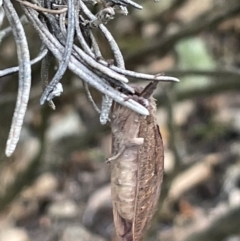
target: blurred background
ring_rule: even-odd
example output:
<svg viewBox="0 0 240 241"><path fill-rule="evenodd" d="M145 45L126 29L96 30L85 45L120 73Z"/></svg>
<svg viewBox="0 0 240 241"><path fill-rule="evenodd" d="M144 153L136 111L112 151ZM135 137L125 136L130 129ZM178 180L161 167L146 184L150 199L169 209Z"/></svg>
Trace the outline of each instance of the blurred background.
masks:
<svg viewBox="0 0 240 241"><path fill-rule="evenodd" d="M122 50L128 69L146 73L162 73L180 78L181 82L176 84L160 84L154 96L157 100L158 109L157 116L165 146L165 174L158 208L145 241L240 241L240 68L240 0L161 0L156 3L152 0L138 1L145 8L141 10L129 9L129 16L118 16L107 25ZM0 79L0 241L117 241L114 232L109 181L110 179L109 166L104 162L111 152L111 138L109 125L100 126L99 117L87 100L80 80L70 72L64 75L62 82L64 91L61 97L55 99L57 108L54 112L47 106L39 106L39 99L41 95L40 64L33 65L31 96L19 143L16 150L11 158L6 158L4 152L15 104L18 85L18 75L14 74ZM13 38L10 34L0 42L0 70L17 65L16 50ZM25 25L28 36L32 59L38 54L41 44L37 35L29 25ZM96 31L103 53L107 56L110 52L102 36ZM102 97L96 90L90 89L94 98L99 105ZM14 4L21 15L18 3ZM5 19L2 29L8 25ZM55 71L53 65L52 76ZM141 81L140 85L147 84Z"/></svg>

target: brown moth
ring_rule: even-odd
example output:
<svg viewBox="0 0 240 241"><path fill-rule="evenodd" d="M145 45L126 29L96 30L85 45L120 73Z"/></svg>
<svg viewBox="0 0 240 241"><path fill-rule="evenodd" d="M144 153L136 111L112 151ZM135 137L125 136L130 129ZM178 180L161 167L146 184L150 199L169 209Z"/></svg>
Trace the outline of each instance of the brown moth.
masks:
<svg viewBox="0 0 240 241"><path fill-rule="evenodd" d="M113 209L114 222L117 236L123 241L141 241L156 210L157 205L160 193L160 189L162 181L164 168L164 155L162 138L156 120L156 105L155 100L151 96L158 82L151 82L140 92L136 87L136 96L130 97L142 104L145 101L144 105L149 109L149 116L142 116L127 108L114 102L111 117L112 141L112 157L107 160L111 162L111 186Z"/></svg>

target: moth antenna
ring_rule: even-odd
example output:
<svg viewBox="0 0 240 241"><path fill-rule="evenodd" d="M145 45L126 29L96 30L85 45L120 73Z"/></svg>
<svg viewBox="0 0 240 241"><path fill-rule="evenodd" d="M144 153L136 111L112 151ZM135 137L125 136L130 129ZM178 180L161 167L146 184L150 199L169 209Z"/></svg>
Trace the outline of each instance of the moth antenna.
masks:
<svg viewBox="0 0 240 241"><path fill-rule="evenodd" d="M157 87L157 86L159 82L158 81L154 81L152 82L151 82L144 88L140 94L140 96L146 99L150 98Z"/></svg>

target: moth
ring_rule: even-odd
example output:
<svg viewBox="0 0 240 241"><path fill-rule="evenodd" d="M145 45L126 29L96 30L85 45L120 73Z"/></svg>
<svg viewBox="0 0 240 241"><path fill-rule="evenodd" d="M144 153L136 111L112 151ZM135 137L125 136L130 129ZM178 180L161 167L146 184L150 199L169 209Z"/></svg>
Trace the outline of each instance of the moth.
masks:
<svg viewBox="0 0 240 241"><path fill-rule="evenodd" d="M111 189L114 223L117 235L121 241L141 241L156 210L160 192L161 185L163 177L164 165L164 154L162 138L160 132L156 119L156 103L152 95L157 85L157 81L149 84L143 89L135 88L135 96L129 97L142 104L148 109L150 114L146 116L141 115L115 102L114 102L111 114L112 148L112 156L106 160L110 162L111 168Z"/></svg>

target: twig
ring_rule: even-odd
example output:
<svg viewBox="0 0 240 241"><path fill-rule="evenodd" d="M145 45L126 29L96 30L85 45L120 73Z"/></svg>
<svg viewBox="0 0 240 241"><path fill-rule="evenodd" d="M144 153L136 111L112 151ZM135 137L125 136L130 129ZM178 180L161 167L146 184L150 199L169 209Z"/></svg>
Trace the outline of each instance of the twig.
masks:
<svg viewBox="0 0 240 241"><path fill-rule="evenodd" d="M47 55L44 57L41 63L41 74L42 90L44 91L47 86L49 83L49 72L52 58L53 58L52 54L48 51ZM52 100L48 102L49 106L54 110L56 109L56 107L53 101Z"/></svg>
<svg viewBox="0 0 240 241"><path fill-rule="evenodd" d="M11 26L10 26L8 27L7 27L4 29L0 31L0 44L3 39L11 34L12 30ZM21 20L22 25L24 25L28 23L27 19L25 15L24 15L20 17L20 22Z"/></svg>
<svg viewBox="0 0 240 241"><path fill-rule="evenodd" d="M90 56L94 58L95 58L95 56L91 49L90 48L90 47L86 42L81 29L80 30L79 15L79 10L78 11L76 10L77 12L75 16L76 26L75 24L76 30L76 32L78 40L81 46L86 53ZM78 9L80 8L76 8Z"/></svg>
<svg viewBox="0 0 240 241"><path fill-rule="evenodd" d="M65 46L62 58L60 62L59 67L57 71L49 85L48 85L43 93L41 98L40 100L41 106L46 100L50 101L52 100L48 98L50 92L52 92L55 87L59 82L67 69L68 65L72 52L74 38L75 20L75 8L74 10L75 4L75 0L68 0L68 22L67 35L66 39Z"/></svg>
<svg viewBox="0 0 240 241"><path fill-rule="evenodd" d="M16 67L12 67L2 70L0 70L0 77L2 77L10 75L19 71L19 66L14 66ZM41 50L39 54L38 53L37 57L30 61L30 64L33 65L41 61L46 55L48 51L47 49L42 49L44 50Z"/></svg>
<svg viewBox="0 0 240 241"><path fill-rule="evenodd" d="M63 8L58 10L50 9L39 6L26 1L18 0L14 0L26 6L41 12L55 14L59 14L64 13L68 10L67 8Z"/></svg>
<svg viewBox="0 0 240 241"><path fill-rule="evenodd" d="M87 83L86 83L83 81L82 81L84 89L85 89L85 91L87 98L96 112L100 114L101 112L101 111L98 107L93 99L88 86Z"/></svg>
<svg viewBox="0 0 240 241"><path fill-rule="evenodd" d="M101 112L100 117L100 123L103 125L107 123L108 120L109 122L109 113L110 113L113 101L113 100L106 95L102 96L102 98Z"/></svg>
<svg viewBox="0 0 240 241"><path fill-rule="evenodd" d="M30 91L31 85L31 67L29 51L27 41L23 27L17 14L10 0L3 0L3 6L7 17L12 29L17 48L19 67L19 85L17 101L13 117L10 131L5 152L6 156L10 156L14 151L20 136L21 129L23 121L27 107Z"/></svg>
<svg viewBox="0 0 240 241"><path fill-rule="evenodd" d="M102 32L107 40L112 51L114 56L114 58L117 64L120 68L125 68L125 64L124 59L120 50L116 42L109 31L107 29L103 24L100 24L99 27ZM82 1L80 1L80 7L81 7L83 11L87 16L90 20L95 20L97 19L90 11Z"/></svg>

